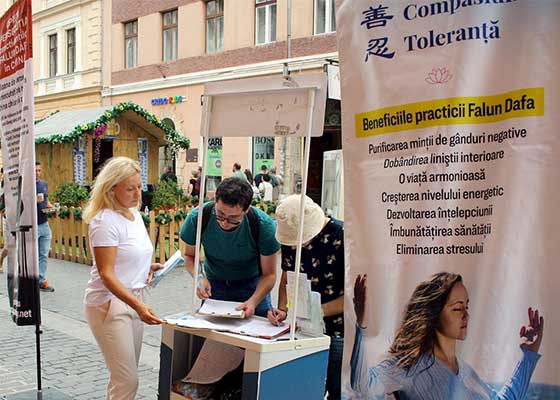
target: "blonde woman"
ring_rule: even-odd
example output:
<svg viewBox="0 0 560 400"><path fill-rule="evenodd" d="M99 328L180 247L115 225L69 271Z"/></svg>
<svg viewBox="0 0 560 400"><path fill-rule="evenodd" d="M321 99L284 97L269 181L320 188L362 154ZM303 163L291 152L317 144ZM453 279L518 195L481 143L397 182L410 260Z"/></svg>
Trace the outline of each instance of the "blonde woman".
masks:
<svg viewBox="0 0 560 400"><path fill-rule="evenodd" d="M94 262L85 295L85 316L104 357L110 376L107 392L107 400L131 400L135 398L138 386L138 376L137 369L140 355L143 333L143 323L160 325L161 321L144 301L146 285L150 285L154 271L162 268L161 264L151 264L153 247L145 228L138 209L141 196L141 171L137 162L125 157L117 157L108 161L97 177L92 190L90 200L83 213L83 220L89 224L90 245L93 250Z"/></svg>

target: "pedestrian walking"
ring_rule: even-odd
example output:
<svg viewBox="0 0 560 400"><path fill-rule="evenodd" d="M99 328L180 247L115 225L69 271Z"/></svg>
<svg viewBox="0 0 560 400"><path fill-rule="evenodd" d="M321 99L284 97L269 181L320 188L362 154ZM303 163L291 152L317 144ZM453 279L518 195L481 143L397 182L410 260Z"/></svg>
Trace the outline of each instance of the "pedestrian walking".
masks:
<svg viewBox="0 0 560 400"><path fill-rule="evenodd" d="M35 164L36 180L37 210L37 230L38 250L39 272L39 287L42 292L54 292L55 290L48 282L46 278L48 257L50 249L52 234L45 211L48 209L53 207L48 198L48 185L46 181L42 179L42 167L41 163L37 161Z"/></svg>

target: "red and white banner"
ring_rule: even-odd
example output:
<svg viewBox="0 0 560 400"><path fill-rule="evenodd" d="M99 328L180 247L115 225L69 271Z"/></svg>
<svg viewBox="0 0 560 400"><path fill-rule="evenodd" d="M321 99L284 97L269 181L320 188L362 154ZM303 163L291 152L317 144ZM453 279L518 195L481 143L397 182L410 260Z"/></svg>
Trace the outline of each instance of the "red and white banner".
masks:
<svg viewBox="0 0 560 400"><path fill-rule="evenodd" d="M38 266L35 161L35 150L33 129L34 125L33 63L32 54L32 17L31 0L19 0L10 7L0 19L0 129L2 136L2 156L5 182L4 189L8 234L5 235L9 249L8 268L8 280L9 298L13 320L19 325L33 325L40 321L38 282Z"/></svg>
<svg viewBox="0 0 560 400"><path fill-rule="evenodd" d="M347 253L345 360L343 379L344 398L449 400L482 399L560 399L560 317L557 294L560 287L560 272L558 267L560 183L560 2L551 0L475 0L469 1L339 0L337 32L340 53L345 173L345 242Z"/></svg>

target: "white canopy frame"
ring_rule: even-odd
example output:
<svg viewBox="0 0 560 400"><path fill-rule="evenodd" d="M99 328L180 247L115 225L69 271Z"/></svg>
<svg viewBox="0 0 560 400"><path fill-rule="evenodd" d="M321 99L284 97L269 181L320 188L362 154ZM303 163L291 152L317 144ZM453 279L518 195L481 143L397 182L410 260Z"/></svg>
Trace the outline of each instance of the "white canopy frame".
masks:
<svg viewBox="0 0 560 400"><path fill-rule="evenodd" d="M298 301L299 279L303 239L305 194L307 190L311 137L322 135L326 89L326 78L322 73L317 86L293 87L286 87L282 86L270 89L233 91L229 88L221 86L222 92L212 93L208 89L203 96L203 112L201 130L203 152L199 207L196 233L194 267L193 304L193 311L197 300L197 291L199 270L201 235L203 213L200 211L203 204L206 182L206 168L209 136L231 136L235 137L252 136L281 136L304 137L304 155L302 177L303 175L299 214L298 241L296 252L295 269L295 284L294 299L288 299L289 303L293 304L293 311L290 322L290 341L295 341L295 332ZM212 120L213 113L220 103L231 104L230 99L242 100L251 98L257 101L252 104L247 104L251 111L264 113L268 110L280 119L272 122L267 126L259 127L248 135L236 132L234 127L229 131L213 132L212 127L221 125ZM290 115L279 115L278 111L291 113L290 106L296 107L301 111L302 106L297 101L304 94L306 98L306 121L285 121L290 119ZM271 98L286 100L286 95L294 95L293 100L289 104L270 102ZM323 100L321 105L318 101Z"/></svg>

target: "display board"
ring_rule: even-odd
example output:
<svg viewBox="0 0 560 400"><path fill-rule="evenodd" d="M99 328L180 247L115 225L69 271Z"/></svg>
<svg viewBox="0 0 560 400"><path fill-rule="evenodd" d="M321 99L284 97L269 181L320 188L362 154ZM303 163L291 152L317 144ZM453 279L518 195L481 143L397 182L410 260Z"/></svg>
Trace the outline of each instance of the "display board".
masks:
<svg viewBox="0 0 560 400"><path fill-rule="evenodd" d="M560 336L556 334L560 326L557 296L560 280L556 258L558 249L560 158L560 96L558 80L560 69L560 3L555 1L433 1L429 2L344 0L339 3L337 27L341 69L345 187L345 241L347 258L345 360L343 382L345 398L384 398L461 399L520 398L528 391L530 399L560 399Z"/></svg>

